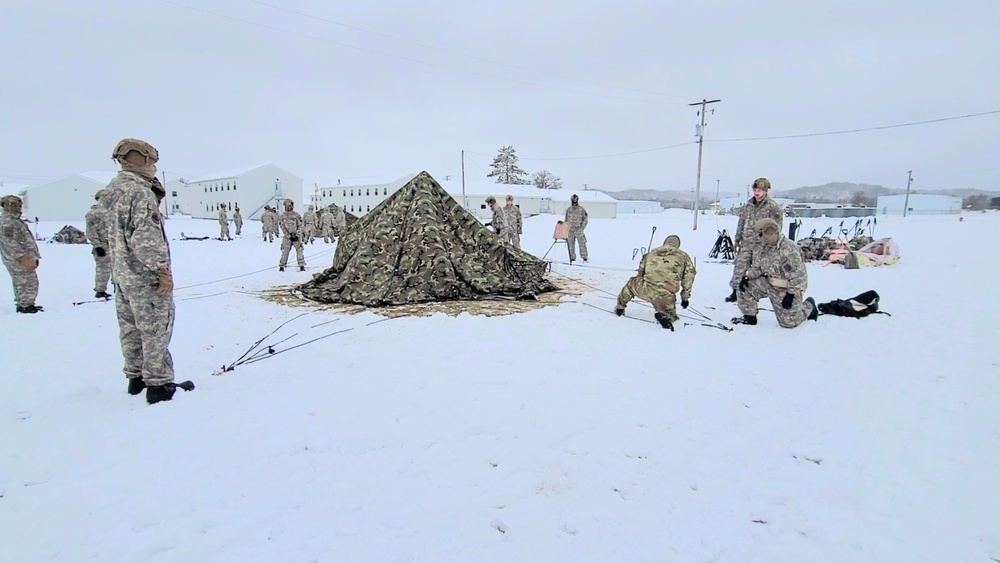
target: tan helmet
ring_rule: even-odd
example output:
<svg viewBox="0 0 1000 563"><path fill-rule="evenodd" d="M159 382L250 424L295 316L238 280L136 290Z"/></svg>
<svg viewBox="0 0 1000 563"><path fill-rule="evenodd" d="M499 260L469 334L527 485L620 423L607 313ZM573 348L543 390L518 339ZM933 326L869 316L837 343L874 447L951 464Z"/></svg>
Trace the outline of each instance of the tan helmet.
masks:
<svg viewBox="0 0 1000 563"><path fill-rule="evenodd" d="M491 204L491 205L496 203L496 201L495 197L491 196L488 196L485 201L486 201L487 204Z"/></svg>
<svg viewBox="0 0 1000 563"><path fill-rule="evenodd" d="M774 219L768 218L764 218L757 221L754 226L755 230L759 233L764 233L770 230L778 231L779 227L777 223Z"/></svg>
<svg viewBox="0 0 1000 563"><path fill-rule="evenodd" d="M285 199L283 203L284 207L286 211L291 210L294 208L294 202L290 199Z"/></svg>
<svg viewBox="0 0 1000 563"><path fill-rule="evenodd" d="M159 161L158 151L153 146L146 142L138 139L130 138L125 138L118 142L113 151L112 159L117 160L125 157L128 153L133 150L154 161Z"/></svg>
<svg viewBox="0 0 1000 563"><path fill-rule="evenodd" d="M761 189L768 192L771 188L771 183L765 178L762 177L757 179L753 182L752 189Z"/></svg>
<svg viewBox="0 0 1000 563"><path fill-rule="evenodd" d="M680 248L681 240L679 236L675 234L667 236L664 242L664 246L671 246L675 248Z"/></svg>
<svg viewBox="0 0 1000 563"><path fill-rule="evenodd" d="M6 209L10 203L14 203L21 204L22 200L18 196L14 195L7 195L0 198L0 207Z"/></svg>

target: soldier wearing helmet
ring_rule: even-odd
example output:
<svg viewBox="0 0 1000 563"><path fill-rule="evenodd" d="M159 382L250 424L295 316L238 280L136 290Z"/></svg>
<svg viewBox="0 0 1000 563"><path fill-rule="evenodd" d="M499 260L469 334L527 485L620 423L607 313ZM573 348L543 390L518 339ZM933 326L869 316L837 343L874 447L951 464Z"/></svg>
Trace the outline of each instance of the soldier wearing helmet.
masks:
<svg viewBox="0 0 1000 563"><path fill-rule="evenodd" d="M303 215L303 232L304 242L310 244L314 242L315 238L315 232L317 228L317 215L314 205L309 205L307 210Z"/></svg>
<svg viewBox="0 0 1000 563"><path fill-rule="evenodd" d="M489 196L485 200L492 212L492 216L491 221L485 224L486 227L492 226L496 234L501 234L505 227L505 216L502 208L497 204L497 200L493 196Z"/></svg>
<svg viewBox="0 0 1000 563"><path fill-rule="evenodd" d="M812 297L805 297L808 285L808 277L805 264L797 244L783 235L777 222L771 218L762 218L755 223L754 231L760 241L752 255L752 261L738 285L738 306L743 316L731 319L734 324L757 325L758 299L768 297L780 326L786 328L794 328L806 320L817 320L819 311Z"/></svg>
<svg viewBox="0 0 1000 563"><path fill-rule="evenodd" d="M128 392L134 396L145 391L148 404L171 400L175 391L173 361L168 348L172 335L174 318L173 281L169 246L158 204L164 190L156 179L156 164L159 158L158 151L145 141L129 138L118 142L111 156L121 166L121 170L108 187L100 202L107 211L108 244L110 251L125 376L129 379Z"/></svg>
<svg viewBox="0 0 1000 563"><path fill-rule="evenodd" d="M105 209L101 206L100 202L107 192L106 188L96 191L95 202L85 216L86 230L86 235L92 246L92 252L95 262L95 281L94 290L96 298L110 299L111 295L107 293L107 288L112 272L112 262L109 252L109 246L107 225L105 219Z"/></svg>
<svg viewBox="0 0 1000 563"><path fill-rule="evenodd" d="M294 209L294 203L290 198L284 201L284 212L281 216L279 224L284 235L281 241L281 254L279 262L279 271L284 271L290 250L294 246L296 253L297 263L300 271L305 271L305 265L302 240L303 234L303 219Z"/></svg>
<svg viewBox="0 0 1000 563"><path fill-rule="evenodd" d="M752 260L752 254L759 246L761 242L761 236L756 229L757 222L765 218L770 218L776 223L779 231L782 227L784 214L783 207L768 196L771 185L768 179L762 177L755 180L752 185L753 195L743 207L734 237L737 253L730 284L733 291L725 301L734 303L737 299L737 288L745 274Z"/></svg>
<svg viewBox="0 0 1000 563"><path fill-rule="evenodd" d="M37 272L40 261L40 255L37 244L28 227L21 219L22 201L19 197L11 195L0 198L0 252L0 258L7 269L12 281L17 313L31 314L43 311L42 307L35 304L39 286Z"/></svg>
<svg viewBox="0 0 1000 563"><path fill-rule="evenodd" d="M569 228L567 243L570 261L571 263L576 260L576 247L578 243L580 255L584 262L588 261L587 239L585 233L588 222L588 214L585 208L579 205L579 195L573 194L571 198L571 204L566 210L564 219Z"/></svg>

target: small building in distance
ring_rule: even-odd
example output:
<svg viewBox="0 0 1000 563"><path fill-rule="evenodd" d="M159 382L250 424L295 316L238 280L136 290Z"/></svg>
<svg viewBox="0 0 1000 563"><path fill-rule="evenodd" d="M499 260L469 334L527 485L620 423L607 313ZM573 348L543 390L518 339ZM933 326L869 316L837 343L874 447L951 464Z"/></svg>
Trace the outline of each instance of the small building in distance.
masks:
<svg viewBox="0 0 1000 563"><path fill-rule="evenodd" d="M927 215L960 214L962 209L962 199L957 197L933 194L916 194L910 193L907 200L907 194L879 196L877 200L877 210L879 215L902 215L906 206L906 214Z"/></svg>
<svg viewBox="0 0 1000 563"><path fill-rule="evenodd" d="M78 222L83 221L86 214L95 202L94 197L97 191L106 187L117 174L117 172L99 171L89 171L35 184L21 190L19 194L23 201L23 216L32 221L37 217L41 221L68 221Z"/></svg>
<svg viewBox="0 0 1000 563"><path fill-rule="evenodd" d="M217 219L219 210L224 206L230 212L238 205L244 220L259 219L265 205L277 206L280 212L280 202L285 199L292 199L298 206L302 193L303 179L273 164L265 164L245 168L216 172L175 184L168 182L171 186L168 195L178 192L180 212L190 215L195 218Z"/></svg>

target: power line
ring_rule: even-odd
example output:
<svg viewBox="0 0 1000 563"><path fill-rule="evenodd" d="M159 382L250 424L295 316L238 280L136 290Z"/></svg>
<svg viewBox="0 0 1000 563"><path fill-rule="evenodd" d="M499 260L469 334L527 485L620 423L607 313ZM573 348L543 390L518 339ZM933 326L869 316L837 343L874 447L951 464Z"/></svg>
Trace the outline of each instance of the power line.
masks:
<svg viewBox="0 0 1000 563"><path fill-rule="evenodd" d="M882 130L934 123L978 117L995 114L1000 114L1000 110L993 110L984 112L955 116L928 120L873 127L816 133L774 136L737 138L727 139L708 139L707 142L737 142L770 140L800 138L825 136Z"/></svg>
<svg viewBox="0 0 1000 563"><path fill-rule="evenodd" d="M332 20L311 14L257 0L244 0L252 3L334 25L420 47L467 58L473 60L489 63L561 79L579 82L595 86L603 87L664 98L671 98L671 95L606 84L588 80L566 76L482 57L419 42L387 34Z"/></svg>
<svg viewBox="0 0 1000 563"><path fill-rule="evenodd" d="M619 153L589 156L571 157L543 158L535 157L517 157L521 160L544 161L558 161L581 160L599 159L638 154L661 151L680 147L695 144L693 141L689 141L668 146ZM476 154L482 156L492 156L486 154L473 152L470 154Z"/></svg>
<svg viewBox="0 0 1000 563"><path fill-rule="evenodd" d="M655 100L647 100L635 98L575 90L555 86L524 81L467 70L412 58L396 55L310 35L266 24L259 23L216 12L181 4L168 0L157 0L163 3L214 16L291 35L323 42L342 47L387 57L452 71L489 78L495 80L516 83L541 88L546 88L578 94L591 95L615 99L649 103L663 103Z"/></svg>

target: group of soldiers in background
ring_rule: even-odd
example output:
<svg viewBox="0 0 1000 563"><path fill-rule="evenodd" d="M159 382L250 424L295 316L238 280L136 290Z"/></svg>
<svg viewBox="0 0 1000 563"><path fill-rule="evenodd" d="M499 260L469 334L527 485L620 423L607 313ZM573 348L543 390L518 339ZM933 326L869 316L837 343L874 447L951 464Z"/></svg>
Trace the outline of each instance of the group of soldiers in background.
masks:
<svg viewBox="0 0 1000 563"><path fill-rule="evenodd" d="M504 241L509 243L520 250L520 235L523 234L523 226L522 215L519 208L514 203L512 195L506 195L506 205L500 208L494 196L490 196L485 200L492 212L492 219L484 225L487 227L492 227L495 233L499 235Z"/></svg>
<svg viewBox="0 0 1000 563"><path fill-rule="evenodd" d="M327 208L321 208L317 211L312 204L303 215L305 243L313 244L318 236L322 237L325 243L336 242L336 237L346 229L346 214L342 208L336 205L332 205Z"/></svg>
<svg viewBox="0 0 1000 563"><path fill-rule="evenodd" d="M229 220L227 214L227 208L224 204L220 209L218 218L220 225L220 235L219 240L226 241L232 240L229 227ZM237 236L241 235L243 220L238 204L234 206L233 220Z"/></svg>

